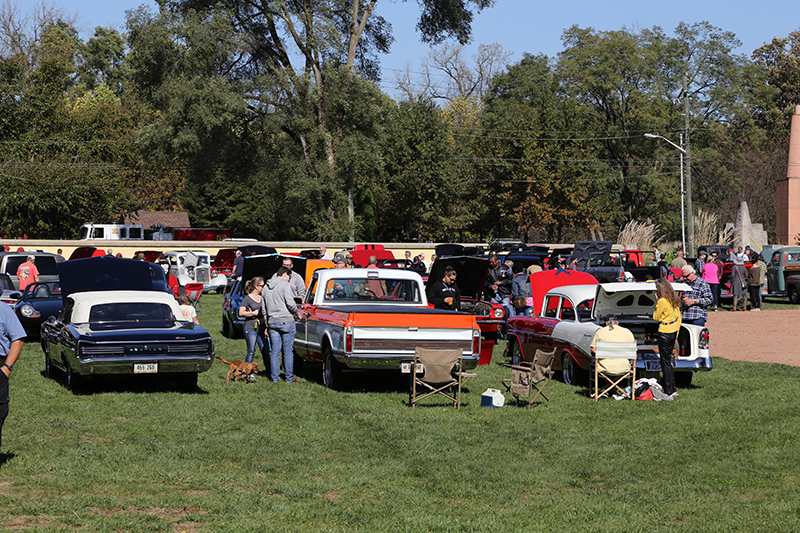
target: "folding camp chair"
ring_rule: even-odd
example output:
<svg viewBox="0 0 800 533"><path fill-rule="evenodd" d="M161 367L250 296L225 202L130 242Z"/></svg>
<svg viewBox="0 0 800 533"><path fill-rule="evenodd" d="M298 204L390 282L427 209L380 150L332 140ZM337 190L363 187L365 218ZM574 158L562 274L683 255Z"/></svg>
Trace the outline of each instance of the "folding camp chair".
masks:
<svg viewBox="0 0 800 533"><path fill-rule="evenodd" d="M532 362L521 362L517 364L500 364L499 386L504 388L513 395L519 404L521 398L528 398L527 407L530 408L531 404L540 396L545 400L549 407L551 389L550 384L552 376L551 366L555 355L555 348L550 351L536 349ZM504 370L511 369L511 378L503 378Z"/></svg>
<svg viewBox="0 0 800 533"><path fill-rule="evenodd" d="M185 293L189 299L191 305L195 307L197 310L201 310L200 303L200 299L202 295L203 285L202 283L187 283L185 286Z"/></svg>
<svg viewBox="0 0 800 533"><path fill-rule="evenodd" d="M622 395L633 400L635 395L637 348L636 342L619 342L597 341L595 348L595 355L593 363L594 369L592 374L593 388L591 396L596 401L609 392L615 389ZM629 370L612 372L603 367L604 360L620 360L625 359L629 361ZM626 392L619 384L626 378L630 378L630 392ZM600 378L604 379L602 387L606 387L601 391Z"/></svg>
<svg viewBox="0 0 800 533"><path fill-rule="evenodd" d="M432 349L416 348L413 364L411 368L411 383L410 404L413 409L420 400L433 395L441 395L453 402L453 406L460 409L463 374L461 370L463 361L463 354L461 349ZM451 392L452 387L456 389Z"/></svg>

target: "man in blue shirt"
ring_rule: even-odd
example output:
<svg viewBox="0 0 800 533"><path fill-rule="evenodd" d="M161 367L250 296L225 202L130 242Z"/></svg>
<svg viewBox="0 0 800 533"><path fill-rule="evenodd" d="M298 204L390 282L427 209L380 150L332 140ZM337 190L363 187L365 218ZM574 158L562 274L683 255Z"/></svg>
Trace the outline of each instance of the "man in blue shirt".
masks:
<svg viewBox="0 0 800 533"><path fill-rule="evenodd" d="M682 273L685 281L691 286L691 290L684 292L682 296L683 300L682 310L682 322L701 326L705 326L707 318L707 306L713 303L713 296L709 284L703 279L696 275L694 268L690 265L685 265L682 269Z"/></svg>
<svg viewBox="0 0 800 533"><path fill-rule="evenodd" d="M9 411L9 378L14 365L20 354L26 333L10 306L0 303L0 446L2 442L2 428Z"/></svg>

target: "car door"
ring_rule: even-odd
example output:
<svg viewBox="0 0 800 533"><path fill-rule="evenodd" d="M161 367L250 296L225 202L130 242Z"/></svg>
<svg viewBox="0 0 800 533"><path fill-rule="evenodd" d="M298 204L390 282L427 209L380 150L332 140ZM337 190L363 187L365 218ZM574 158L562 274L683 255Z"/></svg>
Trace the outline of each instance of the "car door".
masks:
<svg viewBox="0 0 800 533"><path fill-rule="evenodd" d="M768 291L782 291L785 287L782 286L783 277L779 267L780 267L781 252L776 250L772 255L767 271L767 287Z"/></svg>
<svg viewBox="0 0 800 533"><path fill-rule="evenodd" d="M313 309L313 303L317 287L318 277L314 275L308 287L304 301L299 307L299 315L296 320L295 353L301 357L307 357L309 353L309 324L308 315L310 315Z"/></svg>

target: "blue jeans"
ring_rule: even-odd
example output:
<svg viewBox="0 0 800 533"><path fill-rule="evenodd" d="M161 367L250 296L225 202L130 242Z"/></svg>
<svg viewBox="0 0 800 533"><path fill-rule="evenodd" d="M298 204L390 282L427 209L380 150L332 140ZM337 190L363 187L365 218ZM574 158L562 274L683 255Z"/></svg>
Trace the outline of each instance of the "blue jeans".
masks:
<svg viewBox="0 0 800 533"><path fill-rule="evenodd" d="M244 335L246 343L247 352L245 362L253 362L256 344L258 345L260 353L264 356L264 350L265 346L263 337L259 335L257 330L244 327ZM264 365L267 366L267 359L264 357Z"/></svg>
<svg viewBox="0 0 800 533"><path fill-rule="evenodd" d="M288 382L294 382L293 365L293 345L296 332L296 325L294 321L290 321L268 325L269 336L271 345L270 365L271 377L273 382L278 382L280 379L280 356L282 348L285 374L285 380Z"/></svg>
<svg viewBox="0 0 800 533"><path fill-rule="evenodd" d="M706 321L706 319L702 318L696 318L698 319L687 320L683 320L682 323L685 324L692 324L700 326L705 327Z"/></svg>
<svg viewBox="0 0 800 533"><path fill-rule="evenodd" d="M496 294L490 301L494 303L501 304L505 308L506 314L506 318L510 317L515 316L515 310L510 300L510 296L501 297L500 295Z"/></svg>

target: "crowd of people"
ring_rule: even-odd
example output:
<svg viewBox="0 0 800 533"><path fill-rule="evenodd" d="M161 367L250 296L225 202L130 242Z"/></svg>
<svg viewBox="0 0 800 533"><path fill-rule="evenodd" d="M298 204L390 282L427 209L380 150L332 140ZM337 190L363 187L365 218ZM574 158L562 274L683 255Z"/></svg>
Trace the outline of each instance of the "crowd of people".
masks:
<svg viewBox="0 0 800 533"><path fill-rule="evenodd" d="M750 311L762 311L762 291L766 281L767 266L762 256L748 246L740 247L735 252L729 248L726 259L731 264L730 285L730 291L732 295L732 311L748 310L748 296L750 300ZM721 286L724 274L724 262L717 251L713 251L709 254L704 251L700 251L694 265L694 271L711 287L713 311L718 311L720 307ZM670 265L673 268L682 268L688 264L679 250Z"/></svg>

